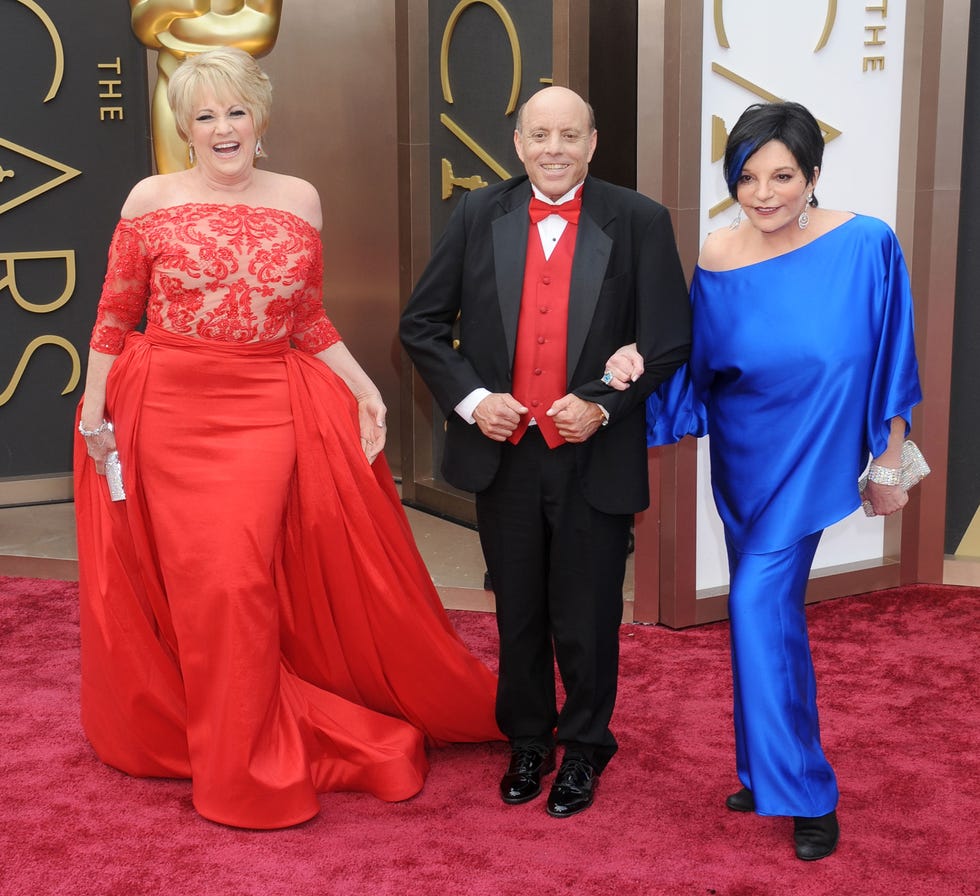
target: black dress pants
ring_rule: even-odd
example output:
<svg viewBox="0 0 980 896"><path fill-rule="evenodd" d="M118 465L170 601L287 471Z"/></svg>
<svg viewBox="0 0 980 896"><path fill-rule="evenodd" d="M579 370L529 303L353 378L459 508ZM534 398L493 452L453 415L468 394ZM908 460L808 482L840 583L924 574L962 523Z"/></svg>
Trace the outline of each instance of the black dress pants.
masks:
<svg viewBox="0 0 980 896"><path fill-rule="evenodd" d="M579 483L574 446L563 445L551 450L533 425L517 445L505 444L500 468L491 487L475 496L480 539L495 594L500 647L500 664L496 711L498 724L514 747L530 746L547 751L558 741L569 754L580 754L600 772L618 748L609 727L616 696L622 599L631 515L609 515L595 510L585 499ZM566 696L559 711L556 699L555 660Z"/></svg>

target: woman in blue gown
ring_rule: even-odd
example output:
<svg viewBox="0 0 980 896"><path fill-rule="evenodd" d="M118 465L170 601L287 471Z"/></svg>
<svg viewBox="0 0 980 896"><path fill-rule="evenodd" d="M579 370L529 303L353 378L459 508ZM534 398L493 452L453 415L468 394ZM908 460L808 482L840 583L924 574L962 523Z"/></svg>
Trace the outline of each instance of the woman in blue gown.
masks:
<svg viewBox="0 0 980 896"><path fill-rule="evenodd" d="M899 243L889 226L874 218L818 208L814 191L820 174L823 140L819 125L805 108L792 102L750 106L731 130L724 159L725 178L741 210L732 226L708 235L692 280L693 342L690 363L648 402L650 445L709 432L713 491L725 532L731 581L729 598L737 771L743 787L725 802L734 811L793 816L796 855L806 861L830 856L839 839L837 782L820 744L815 682L804 609L805 586L822 531L862 505L857 482L871 457L870 480L864 495L875 515L893 514L909 500L898 483L903 442L910 425L912 407L921 400L913 336L913 315L908 276ZM642 357L626 346L610 359L603 379L614 388L624 389L642 370Z"/></svg>

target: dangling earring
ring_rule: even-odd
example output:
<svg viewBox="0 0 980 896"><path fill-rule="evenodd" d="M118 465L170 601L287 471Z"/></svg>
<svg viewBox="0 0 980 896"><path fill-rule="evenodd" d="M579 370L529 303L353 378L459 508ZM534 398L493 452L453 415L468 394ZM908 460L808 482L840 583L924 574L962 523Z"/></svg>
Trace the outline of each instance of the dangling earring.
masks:
<svg viewBox="0 0 980 896"><path fill-rule="evenodd" d="M813 196L812 192L808 195L804 209L798 219L798 225L800 230L805 230L809 223L808 208L812 202Z"/></svg>
<svg viewBox="0 0 980 896"><path fill-rule="evenodd" d="M193 145L189 141L188 146L188 152L189 160L192 167L195 163L195 153Z"/></svg>
<svg viewBox="0 0 980 896"><path fill-rule="evenodd" d="M255 157L258 158L264 157L264 152L261 143L261 139L259 139L256 144L255 151Z"/></svg>
<svg viewBox="0 0 980 896"><path fill-rule="evenodd" d="M737 230L739 227L741 222L742 208L740 204L738 207L738 212L735 218L730 222L729 226L729 230L732 231Z"/></svg>

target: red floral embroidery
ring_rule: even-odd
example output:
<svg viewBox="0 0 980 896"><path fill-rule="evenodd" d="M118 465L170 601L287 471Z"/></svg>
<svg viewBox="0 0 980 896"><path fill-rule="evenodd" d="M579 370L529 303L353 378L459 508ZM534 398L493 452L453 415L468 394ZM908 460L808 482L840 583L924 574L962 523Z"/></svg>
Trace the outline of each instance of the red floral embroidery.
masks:
<svg viewBox="0 0 980 896"><path fill-rule="evenodd" d="M308 222L286 211L237 205L192 203L159 210L118 223L109 251L109 262L91 341L92 348L110 354L120 353L126 334L135 328L145 314L147 320L178 333L216 341L240 343L278 339L288 335L299 349L312 355L341 340L340 335L328 319L322 305L322 254L319 234Z"/></svg>

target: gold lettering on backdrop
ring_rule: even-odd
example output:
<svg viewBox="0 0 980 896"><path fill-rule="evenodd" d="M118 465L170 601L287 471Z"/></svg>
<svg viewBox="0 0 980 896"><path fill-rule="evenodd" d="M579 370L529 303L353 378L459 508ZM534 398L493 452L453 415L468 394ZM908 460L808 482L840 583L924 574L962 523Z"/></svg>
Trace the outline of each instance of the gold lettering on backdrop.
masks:
<svg viewBox="0 0 980 896"><path fill-rule="evenodd" d="M120 76L119 78L110 78L100 79L98 83L100 88L99 99L123 99L123 93L117 89L123 85L121 59L117 57L113 62L98 63L98 68ZM104 105L100 106L100 120L124 120L124 108L120 105Z"/></svg>
<svg viewBox="0 0 980 896"><path fill-rule="evenodd" d="M509 179L511 175L485 150L454 121L447 114L441 113L440 120L444 126L452 133L469 149L499 176L503 180Z"/></svg>
<svg viewBox="0 0 980 896"><path fill-rule="evenodd" d="M818 52L826 46L834 27L837 13L837 0L828 0L824 26L813 52ZM716 39L720 47L729 49L730 45L724 25L724 0L714 0L713 9L713 17ZM887 0L882 1L887 5Z"/></svg>
<svg viewBox="0 0 980 896"><path fill-rule="evenodd" d="M51 251L0 253L0 292L8 289L16 304L30 313L50 313L64 306L74 293L76 282L75 252L71 250L55 250ZM20 192L10 196L10 188L0 190L0 215L82 174L79 170L0 137L0 150L6 150L25 160L31 160L59 172L55 177L32 187L16 185L17 169L0 166L0 186L9 179ZM62 261L64 265L64 284L59 296L48 301L34 302L23 295L17 281L17 269L31 261ZM71 373L62 395L72 392L78 385L81 373L81 361L77 351L70 341L61 336L49 334L35 338L25 348L7 386L0 394L0 406L5 405L14 394L34 353L44 345L53 345L67 352L71 362ZM57 94L64 79L64 48L59 34L51 18L34 0L16 0L37 16L49 34L54 53L54 70L51 83L43 102L50 102Z"/></svg>
<svg viewBox="0 0 980 896"><path fill-rule="evenodd" d="M709 218L712 218L734 205L734 200L729 196L709 209Z"/></svg>
<svg viewBox="0 0 980 896"><path fill-rule="evenodd" d="M883 46L886 42L880 38L880 33L886 29L886 26L882 25L869 25L865 27L865 31L870 32L872 40L864 40L864 46Z"/></svg>
<svg viewBox="0 0 980 896"><path fill-rule="evenodd" d="M775 94L734 73L717 63L712 63L712 71L743 88L769 102L781 102L782 98ZM818 118L816 118L824 137L825 144L830 142L840 136L842 131Z"/></svg>
<svg viewBox="0 0 980 896"><path fill-rule="evenodd" d="M508 115L515 111L520 88L521 74L521 53L516 28L510 15L498 0L461 0L450 16L444 31L440 54L440 71L443 95L447 103L454 104L449 79L448 57L451 40L460 16L468 8L477 4L484 4L494 11L503 24L511 45L513 69L511 95L504 115Z"/></svg>
<svg viewBox="0 0 980 896"><path fill-rule="evenodd" d="M46 313L54 311L63 306L74 292L76 277L75 254L74 250L0 253L0 261L6 272L0 279L0 292L9 288L14 301L22 308L33 313ZM61 294L58 298L43 304L33 303L23 297L18 286L16 276L17 263L35 260L63 259L65 271L64 286Z"/></svg>
<svg viewBox="0 0 980 896"><path fill-rule="evenodd" d="M184 58L217 46L237 46L257 58L266 54L275 46L281 18L282 0L134 0L130 0L132 31L144 45L157 51L157 79L151 103L151 129L155 162L159 173L169 173L190 167L187 147L178 136L166 95L170 76Z"/></svg>
<svg viewBox="0 0 980 896"><path fill-rule="evenodd" d="M728 136L727 130L723 118L712 114L711 123L711 162L714 163L719 161L723 158Z"/></svg>
<svg viewBox="0 0 980 896"><path fill-rule="evenodd" d="M717 42L722 48L729 49L730 45L725 29L724 20L723 0L714 0L713 13L713 18Z"/></svg>
<svg viewBox="0 0 980 896"><path fill-rule="evenodd" d="M18 195L8 198L0 181L0 215L15 207L40 195L81 174L81 171L11 142L0 137L0 149L5 148L16 154L35 161L58 171L59 175ZM12 181L15 176L15 171L9 171L5 173Z"/></svg>
<svg viewBox="0 0 980 896"><path fill-rule="evenodd" d="M880 0L880 5L875 6L869 5L865 7L866 13L877 14L882 21L874 24L865 24L864 29L865 34L864 47L885 47L886 41L882 34L887 27L883 20L887 18L888 10L888 0ZM873 55L865 55L862 59L862 71L885 71L886 58L883 51Z"/></svg>
<svg viewBox="0 0 980 896"><path fill-rule="evenodd" d="M712 63L712 71L731 82L768 102L779 102L783 99L777 95L731 71L717 63ZM717 116L713 116L711 141L712 163L722 158L728 135L724 120ZM839 137L843 131L817 118L825 144ZM709 218L713 217L734 205L734 200L729 196L709 209Z"/></svg>
<svg viewBox="0 0 980 896"><path fill-rule="evenodd" d="M451 162L444 157L441 161L442 183L442 196L443 200L451 198L454 186L468 190L472 190L487 186L487 182L478 175L474 175L467 177L459 177L454 175Z"/></svg>
<svg viewBox="0 0 980 896"><path fill-rule="evenodd" d="M33 0L16 0L35 14L45 27L51 39L55 57L55 68L50 87L43 101L47 102L54 98L62 82L64 71L64 51L60 37L54 24L45 11Z"/></svg>
<svg viewBox="0 0 980 896"><path fill-rule="evenodd" d="M63 349L70 357L72 364L72 370L68 382L62 391L62 395L68 394L75 389L79 381L81 372L81 363L77 350L69 341L59 336L47 335L38 337L31 341L25 349L7 386L0 394L0 406L5 405L14 394L31 357L37 349L44 345L54 345Z"/></svg>
<svg viewBox="0 0 980 896"><path fill-rule="evenodd" d="M465 10L477 4L486 5L495 13L502 23L509 40L512 54L512 67L511 90L504 114L509 115L516 109L520 88L522 64L522 59L517 30L508 12L498 0L460 0L448 19L444 30L440 53L440 74L443 97L447 103L454 104L449 75L449 50L458 21ZM440 116L440 122L472 152L502 179L507 180L510 176L509 172L453 120L443 112ZM454 177L450 160L442 159L442 198L447 201L452 195L454 185L470 190L488 185L478 174L463 178Z"/></svg>
<svg viewBox="0 0 980 896"><path fill-rule="evenodd" d="M835 22L837 11L837 0L829 0L827 13L824 28L814 50L815 54L825 47L832 33Z"/></svg>

